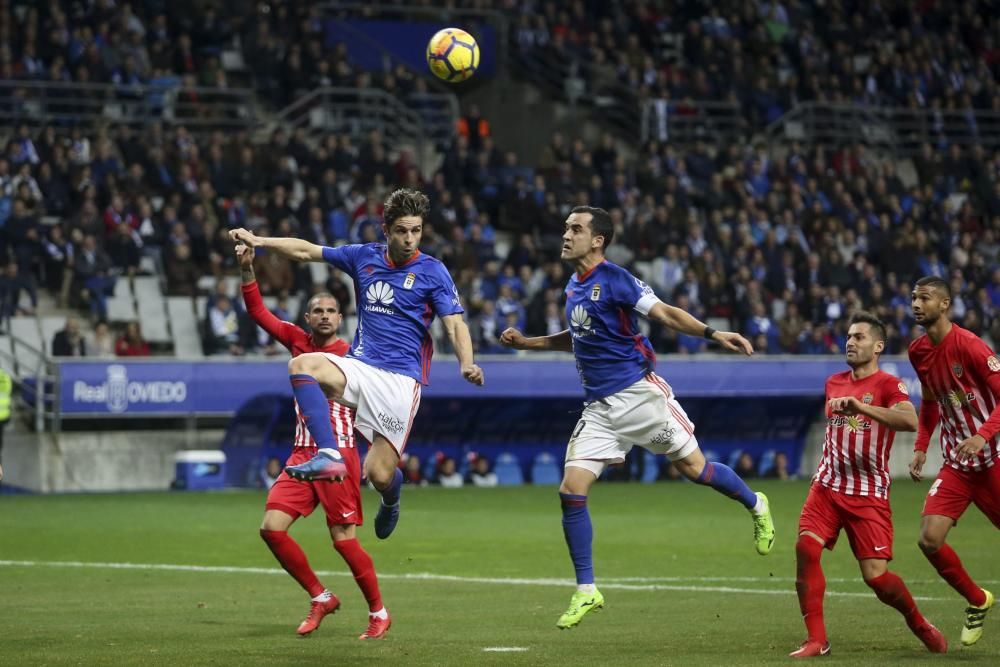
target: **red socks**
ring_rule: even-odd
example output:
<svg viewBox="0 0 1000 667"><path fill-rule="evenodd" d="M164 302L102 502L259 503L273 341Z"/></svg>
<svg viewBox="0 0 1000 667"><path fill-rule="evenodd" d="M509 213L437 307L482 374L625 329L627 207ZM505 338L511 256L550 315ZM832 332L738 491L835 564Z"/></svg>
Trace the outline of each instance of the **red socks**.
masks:
<svg viewBox="0 0 1000 667"><path fill-rule="evenodd" d="M316 576L309 564L307 557L295 540L290 537L286 531L270 531L261 529L260 534L280 564L307 592L311 598L320 595L325 589Z"/></svg>
<svg viewBox="0 0 1000 667"><path fill-rule="evenodd" d="M824 645L827 640L823 616L823 599L825 591L825 579L820 562L823 545L814 538L804 535L799 537L796 544L797 566L796 587L801 611L808 633L808 639Z"/></svg>
<svg viewBox="0 0 1000 667"><path fill-rule="evenodd" d="M908 626L912 629L920 627L927 622L919 611L916 604L902 579L894 573L888 571L878 577L866 581L867 585L872 588L879 601L898 610L904 617Z"/></svg>
<svg viewBox="0 0 1000 667"><path fill-rule="evenodd" d="M334 547L343 558L348 565L369 606L370 613L383 609L377 578L372 559L356 539L334 541Z"/></svg>
<svg viewBox="0 0 1000 667"><path fill-rule="evenodd" d="M936 569L941 577L948 583L973 606L982 606L986 601L985 593L978 587L965 570L957 554L948 544L943 544L935 553L925 554L930 562Z"/></svg>

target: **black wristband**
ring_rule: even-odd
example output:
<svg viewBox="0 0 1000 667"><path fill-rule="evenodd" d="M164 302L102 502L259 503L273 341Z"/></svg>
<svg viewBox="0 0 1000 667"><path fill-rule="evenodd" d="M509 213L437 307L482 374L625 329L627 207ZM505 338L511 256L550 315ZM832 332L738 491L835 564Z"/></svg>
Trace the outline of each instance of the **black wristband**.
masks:
<svg viewBox="0 0 1000 667"><path fill-rule="evenodd" d="M717 330L709 326L706 326L703 335L704 339L712 340L714 335Z"/></svg>

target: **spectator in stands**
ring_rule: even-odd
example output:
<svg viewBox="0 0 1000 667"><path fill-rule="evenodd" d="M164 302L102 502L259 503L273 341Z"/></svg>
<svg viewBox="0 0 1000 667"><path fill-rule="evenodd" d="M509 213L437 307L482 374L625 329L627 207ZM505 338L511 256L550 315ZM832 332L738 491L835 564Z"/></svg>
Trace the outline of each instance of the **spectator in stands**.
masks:
<svg viewBox="0 0 1000 667"><path fill-rule="evenodd" d="M765 473L764 477L769 478L773 478L783 480L787 480L792 478L788 468L789 464L787 455L783 452L777 452L774 459L773 466Z"/></svg>
<svg viewBox="0 0 1000 667"><path fill-rule="evenodd" d="M128 224L120 223L115 228L107 242L107 249L109 258L115 271L131 277L137 273L141 257L142 247L142 241L137 230Z"/></svg>
<svg viewBox="0 0 1000 667"><path fill-rule="evenodd" d="M738 458L735 470L743 479L757 477L757 472L754 459L750 453L746 451L743 451Z"/></svg>
<svg viewBox="0 0 1000 667"><path fill-rule="evenodd" d="M116 353L116 343L107 320L99 320L95 325L93 331L87 341L88 356L102 358L113 358Z"/></svg>
<svg viewBox="0 0 1000 667"><path fill-rule="evenodd" d="M426 486L428 482L424 479L421 467L421 460L415 453L404 454L404 483Z"/></svg>
<svg viewBox="0 0 1000 667"><path fill-rule="evenodd" d="M91 233L84 237L82 247L75 257L74 262L74 267L77 284L83 289L83 294L89 302L91 315L102 320L107 317L107 297L113 294L117 278L111 274L111 263L106 253L99 247L96 239Z"/></svg>
<svg viewBox="0 0 1000 667"><path fill-rule="evenodd" d="M137 321L131 321L126 324L124 332L118 339L115 344L115 354L120 357L149 356L151 352L149 343L144 340L142 336L140 323Z"/></svg>
<svg viewBox="0 0 1000 667"><path fill-rule="evenodd" d="M230 298L224 295L219 295L209 305L207 321L207 340L206 351L210 354L225 354L242 355L244 350L240 343L240 326L238 312L234 307Z"/></svg>
<svg viewBox="0 0 1000 667"><path fill-rule="evenodd" d="M261 471L261 482L264 488L269 489L274 485L283 470L283 466L279 458L272 457L267 460L265 465Z"/></svg>
<svg viewBox="0 0 1000 667"><path fill-rule="evenodd" d="M168 288L168 294L172 296L192 296L196 294L198 280L201 274L191 255L190 246L185 243L181 243L173 248L172 257L166 264L166 269Z"/></svg>
<svg viewBox="0 0 1000 667"><path fill-rule="evenodd" d="M468 477L468 483L478 487L495 487L499 484L497 476L490 468L490 461L484 456L479 455L475 459Z"/></svg>
<svg viewBox="0 0 1000 667"><path fill-rule="evenodd" d="M459 488L463 486L464 482L462 477L457 471L455 459L451 457L445 456L438 463L435 474L435 482L445 488Z"/></svg>
<svg viewBox="0 0 1000 667"><path fill-rule="evenodd" d="M87 350L86 343L80 329L79 321L74 317L68 317L65 323L64 328L56 333L53 338L52 345L52 355L58 357L82 357L87 356Z"/></svg>
<svg viewBox="0 0 1000 667"><path fill-rule="evenodd" d="M0 321L4 328L8 327L10 318L19 314L29 314L34 311L30 308L21 306L20 297L22 290L30 296L32 292L32 283L21 276L17 262L11 261L5 265L3 273L0 277Z"/></svg>

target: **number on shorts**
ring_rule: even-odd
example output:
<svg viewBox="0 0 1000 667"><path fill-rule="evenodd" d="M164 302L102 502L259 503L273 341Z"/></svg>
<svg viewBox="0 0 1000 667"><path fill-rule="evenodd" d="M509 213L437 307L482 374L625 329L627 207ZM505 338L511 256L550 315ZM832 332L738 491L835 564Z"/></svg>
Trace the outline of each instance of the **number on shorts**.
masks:
<svg viewBox="0 0 1000 667"><path fill-rule="evenodd" d="M932 485L928 493L929 496L934 496L937 492L943 480L938 478Z"/></svg>
<svg viewBox="0 0 1000 667"><path fill-rule="evenodd" d="M573 441L579 436L586 424L586 421L581 419L578 423L571 436L570 441Z"/></svg>

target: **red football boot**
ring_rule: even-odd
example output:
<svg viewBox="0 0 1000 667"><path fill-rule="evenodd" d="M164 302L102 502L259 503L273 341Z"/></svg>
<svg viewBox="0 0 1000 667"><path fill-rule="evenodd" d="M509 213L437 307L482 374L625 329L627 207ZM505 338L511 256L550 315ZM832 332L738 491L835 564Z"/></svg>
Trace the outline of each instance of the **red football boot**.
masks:
<svg viewBox="0 0 1000 667"><path fill-rule="evenodd" d="M946 653L948 645L946 637L934 626L928 622L918 628L914 629L914 633L923 643L930 652L937 653Z"/></svg>
<svg viewBox="0 0 1000 667"><path fill-rule="evenodd" d="M807 640L796 650L789 654L789 657L796 658L805 658L826 656L830 654L830 646L829 642L821 643L817 641Z"/></svg>
<svg viewBox="0 0 1000 667"><path fill-rule="evenodd" d="M340 601L335 595L331 595L330 599L324 602L312 602L307 616L297 629L297 633L302 636L308 635L317 629L326 615L336 612L340 605Z"/></svg>
<svg viewBox="0 0 1000 667"><path fill-rule="evenodd" d="M378 639L385 638L391 625L391 616L388 616L384 619L369 615L369 624L365 632L359 636L359 640Z"/></svg>

